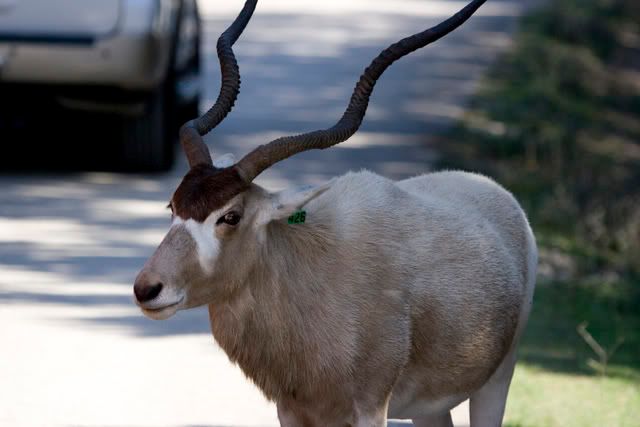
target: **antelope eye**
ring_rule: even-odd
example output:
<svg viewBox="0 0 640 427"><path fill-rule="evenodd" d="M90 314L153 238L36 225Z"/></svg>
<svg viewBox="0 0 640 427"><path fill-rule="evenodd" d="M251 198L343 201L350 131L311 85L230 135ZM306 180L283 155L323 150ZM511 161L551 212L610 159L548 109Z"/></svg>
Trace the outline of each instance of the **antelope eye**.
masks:
<svg viewBox="0 0 640 427"><path fill-rule="evenodd" d="M225 223L229 225L234 226L238 224L241 218L241 217L238 213L234 212L229 212L220 218L217 222L217 224Z"/></svg>

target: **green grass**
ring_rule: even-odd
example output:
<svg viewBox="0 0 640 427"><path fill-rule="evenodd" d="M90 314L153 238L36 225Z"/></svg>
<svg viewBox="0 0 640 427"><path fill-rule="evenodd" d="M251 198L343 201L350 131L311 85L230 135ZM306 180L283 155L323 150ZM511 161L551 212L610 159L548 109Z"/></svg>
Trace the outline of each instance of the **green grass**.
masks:
<svg viewBox="0 0 640 427"><path fill-rule="evenodd" d="M595 353L577 332L577 326L583 322L588 322L588 330L598 343L605 349L612 349L619 340L624 340L609 361L607 376L620 378L640 385L640 315L636 299L628 296L637 291L637 284L621 282L613 282L606 285L601 284L569 283L556 282L539 284L536 290L533 307L528 326L520 346L520 360L530 366L565 374L595 376L597 372L589 366L589 359L599 359Z"/></svg>
<svg viewBox="0 0 640 427"><path fill-rule="evenodd" d="M513 379L505 417L505 425L509 427L631 427L640 427L640 387L638 383L617 377L599 377L549 371L522 362L517 368Z"/></svg>
<svg viewBox="0 0 640 427"><path fill-rule="evenodd" d="M637 304L628 297L638 288L631 283L611 283L607 286L588 286L582 283L544 283L538 286L528 327L519 349L519 361L512 383L504 424L511 427L565 427L640 426L640 315ZM589 359L597 359L596 355L577 332L576 326L585 321L589 322L588 330L604 348L611 348L620 337L625 339L609 362L607 374L602 376L589 366Z"/></svg>

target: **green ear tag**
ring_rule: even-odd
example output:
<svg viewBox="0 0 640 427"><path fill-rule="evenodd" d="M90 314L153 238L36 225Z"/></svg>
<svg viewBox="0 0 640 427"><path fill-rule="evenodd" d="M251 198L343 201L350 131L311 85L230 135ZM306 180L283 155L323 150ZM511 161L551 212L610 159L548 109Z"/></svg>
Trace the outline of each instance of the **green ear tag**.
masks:
<svg viewBox="0 0 640 427"><path fill-rule="evenodd" d="M296 212L288 218L288 224L304 224L306 220L306 211L302 210Z"/></svg>

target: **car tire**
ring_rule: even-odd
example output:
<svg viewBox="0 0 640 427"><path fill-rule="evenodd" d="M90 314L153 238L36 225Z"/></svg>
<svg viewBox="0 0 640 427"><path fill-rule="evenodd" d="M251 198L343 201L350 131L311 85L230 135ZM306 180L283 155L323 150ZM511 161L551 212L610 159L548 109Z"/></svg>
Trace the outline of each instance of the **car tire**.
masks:
<svg viewBox="0 0 640 427"><path fill-rule="evenodd" d="M121 117L121 138L124 150L124 166L126 170L157 172L169 170L172 165L174 158L174 136L167 125L169 121L167 115L167 85L164 84L150 95L145 105L143 114L136 117Z"/></svg>
<svg viewBox="0 0 640 427"><path fill-rule="evenodd" d="M187 63L185 68L179 70L176 66L176 52L179 33L183 17L178 21L174 36L170 58L170 66L165 82L150 95L145 105L144 115L137 117L123 118L122 125L122 139L124 146L124 164L126 170L135 171L161 172L169 170L172 166L175 159L175 144L177 140L179 127L187 121L198 117L200 95L196 96L188 102L182 104L178 102L178 83L183 76L192 73L199 73L201 62L200 38L202 29L196 3L194 3L197 29L195 40L194 54Z"/></svg>
<svg viewBox="0 0 640 427"><path fill-rule="evenodd" d="M176 128L178 129L183 124L191 120L198 118L200 114L199 111L199 102L200 100L198 96L196 99L192 101L179 107L177 116L179 119Z"/></svg>
<svg viewBox="0 0 640 427"><path fill-rule="evenodd" d="M181 9L181 21L178 22L176 33L173 43L172 61L173 65L172 79L174 87L174 100L180 99L180 94L179 83L184 78L195 74L199 76L201 65L201 44L202 24L196 2L194 2L191 18L195 18L196 32L194 40L193 54L186 64L178 65L176 56L180 41L178 35L184 23L183 21L190 18L184 16ZM200 94L198 93L194 98L187 102L179 103L176 100L176 111L174 124L176 131L183 124L198 117L199 115Z"/></svg>

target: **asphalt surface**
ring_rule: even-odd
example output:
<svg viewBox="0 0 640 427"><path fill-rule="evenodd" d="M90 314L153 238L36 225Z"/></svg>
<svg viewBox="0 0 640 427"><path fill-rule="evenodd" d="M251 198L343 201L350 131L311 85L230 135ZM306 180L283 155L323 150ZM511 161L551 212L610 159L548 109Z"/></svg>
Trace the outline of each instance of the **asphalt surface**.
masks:
<svg viewBox="0 0 640 427"><path fill-rule="evenodd" d="M167 231L170 217L164 206L187 167L182 156L172 171L162 175L133 175L99 172L44 172L26 169L20 172L0 174L0 426L277 426L275 409L226 357L211 338L204 308L181 313L166 322L154 322L143 317L132 303L132 283L137 272ZM296 0L264 0L236 49L243 77L242 91L233 114L206 138L214 154L242 153L277 136L331 126L339 117L364 66L386 45L434 24L461 8L465 2L420 0L326 0L303 6ZM403 178L429 171L435 157L434 141L465 110L466 101L495 55L507 47L523 2L491 0L465 27L434 45L400 61L384 75L375 91L363 128L351 141L331 150L306 153L279 164L257 180L269 189L320 182L351 170L367 168L391 178ZM214 41L243 3L239 0L222 2L201 1L205 27L204 108L216 98L219 82ZM464 409L455 410L455 423L465 425L469 420Z"/></svg>

